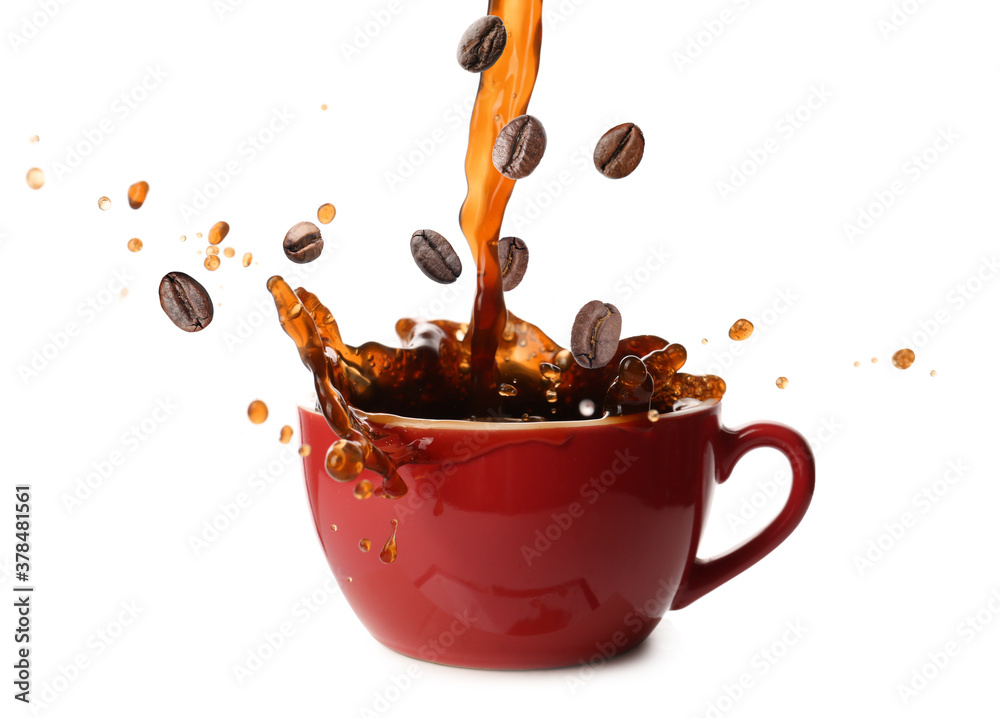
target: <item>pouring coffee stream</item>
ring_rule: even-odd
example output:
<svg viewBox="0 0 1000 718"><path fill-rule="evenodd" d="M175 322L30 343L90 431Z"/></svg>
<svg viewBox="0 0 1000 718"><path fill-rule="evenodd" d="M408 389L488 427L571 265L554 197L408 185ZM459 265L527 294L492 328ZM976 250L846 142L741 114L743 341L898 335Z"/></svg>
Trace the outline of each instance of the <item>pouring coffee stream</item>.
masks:
<svg viewBox="0 0 1000 718"><path fill-rule="evenodd" d="M538 71L541 45L542 0L489 0L489 14L501 18L507 31L507 45L498 61L482 73L471 120L466 166L468 192L458 217L476 264L476 293L470 322L399 320L395 328L403 346L394 349L372 341L356 347L344 343L334 316L315 296L303 288L294 291L280 276L267 281L283 328L294 341L304 364L312 372L320 409L339 439L326 455L326 470L335 481L353 481L365 467L384 478L376 493L392 498L402 497L408 489L396 469L404 463L420 463L419 452L392 447L384 432L365 420L368 412L436 419L475 419L489 421L547 421L589 418L580 406L590 404L615 414L647 412L651 416L671 412L679 399L720 399L726 388L720 377L680 374L687 357L684 347L650 335L622 339L612 360L599 368L585 368L536 326L513 315L506 308L497 248L504 214L516 182L497 171L491 159L497 137L508 122L526 113Z"/></svg>

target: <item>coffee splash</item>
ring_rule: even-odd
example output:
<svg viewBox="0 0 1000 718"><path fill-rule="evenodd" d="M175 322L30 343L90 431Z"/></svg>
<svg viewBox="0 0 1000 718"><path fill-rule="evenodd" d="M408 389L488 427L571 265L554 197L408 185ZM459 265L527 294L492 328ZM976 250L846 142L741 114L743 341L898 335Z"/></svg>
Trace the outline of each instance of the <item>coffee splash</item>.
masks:
<svg viewBox="0 0 1000 718"><path fill-rule="evenodd" d="M492 164L492 148L502 128L514 118L525 115L538 72L541 43L542 0L491 0L488 14L501 17L507 32L507 46L499 60L482 74L472 115L466 166L468 192L458 217L476 264L476 293L470 322L399 320L395 328L402 346L394 349L372 341L356 347L344 342L333 314L309 290L292 288L278 275L267 281L284 331L294 340L304 365L312 372L320 410L340 440L328 449L326 469L335 480L351 481L366 467L384 478L374 493L392 498L404 495L407 488L396 470L398 465L421 460L410 446L405 454L393 452L378 428L365 419L370 412L434 419L474 419L491 421L568 420L599 418L598 407L611 416L645 412L650 417L673 411L681 399L706 400L722 398L726 383L717 376L696 376L679 372L688 358L684 347L650 335L622 339L612 360L599 369L582 368L571 355L536 326L511 314L505 306L498 246L504 212L516 182L500 174ZM394 541L391 537L382 554L394 556Z"/></svg>

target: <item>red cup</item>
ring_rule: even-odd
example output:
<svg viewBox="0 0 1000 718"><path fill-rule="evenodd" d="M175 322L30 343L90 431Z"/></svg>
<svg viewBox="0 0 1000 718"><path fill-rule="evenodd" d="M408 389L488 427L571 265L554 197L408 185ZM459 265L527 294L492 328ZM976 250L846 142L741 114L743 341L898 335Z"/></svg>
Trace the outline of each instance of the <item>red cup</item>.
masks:
<svg viewBox="0 0 1000 718"><path fill-rule="evenodd" d="M815 469L812 451L799 433L778 423L756 423L734 431L721 426L718 402L664 415L652 423L645 414L591 421L503 423L409 419L387 415L368 416L384 434L381 447L419 447L422 462L399 469L410 490L403 499L357 498L354 489L365 478L378 487L381 478L366 471L351 484L336 483L325 471L324 451L337 439L320 414L300 408L302 437L314 450L304 461L306 484L315 523L329 563L348 602L373 637L391 649L415 658L457 666L503 669L546 668L578 664L623 653L646 639L667 610L683 608L751 566L779 545L801 521L813 494ZM778 516L752 539L713 559L697 559L698 546L715 485L725 481L742 455L758 447L778 448L792 464L791 496ZM396 520L397 560L387 564L379 557ZM358 547L364 538L372 542L369 552Z"/></svg>

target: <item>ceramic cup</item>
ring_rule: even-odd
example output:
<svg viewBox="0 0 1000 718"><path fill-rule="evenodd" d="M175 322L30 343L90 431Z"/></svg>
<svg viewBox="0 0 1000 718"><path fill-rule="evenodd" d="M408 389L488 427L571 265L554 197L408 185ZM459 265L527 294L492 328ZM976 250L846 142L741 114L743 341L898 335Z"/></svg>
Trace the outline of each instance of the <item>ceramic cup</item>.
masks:
<svg viewBox="0 0 1000 718"><path fill-rule="evenodd" d="M337 439L319 413L300 408L302 440L313 448L303 463L313 517L329 563L349 604L374 638L395 651L423 660L466 667L516 669L566 666L623 653L646 638L668 610L681 609L753 565L787 538L804 516L814 489L813 453L801 435L786 426L762 421L733 431L721 425L719 403L710 403L649 419L646 414L586 421L507 423L410 419L387 415L368 415L386 446L420 448L421 462L399 468L409 490L401 499L364 498L363 480L379 486L382 478L366 471L349 484L333 482L324 469L325 450ZM785 454L793 469L790 495L779 515L754 537L718 558L697 558L698 546L713 492L744 454L759 447L772 447ZM395 527L396 559L388 564L379 557Z"/></svg>

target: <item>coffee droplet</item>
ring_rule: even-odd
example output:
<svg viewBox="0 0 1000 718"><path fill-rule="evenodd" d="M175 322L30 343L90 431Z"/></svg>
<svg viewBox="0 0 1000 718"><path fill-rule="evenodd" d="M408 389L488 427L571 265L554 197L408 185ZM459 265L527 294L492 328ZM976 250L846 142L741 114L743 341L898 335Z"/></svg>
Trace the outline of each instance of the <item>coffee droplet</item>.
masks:
<svg viewBox="0 0 1000 718"><path fill-rule="evenodd" d="M338 530L336 524L331 524L331 530L335 532Z"/></svg>
<svg viewBox="0 0 1000 718"><path fill-rule="evenodd" d="M559 367L553 364L545 362L542 362L539 367L541 375L543 378L549 381L556 381L560 379L562 371Z"/></svg>
<svg viewBox="0 0 1000 718"><path fill-rule="evenodd" d="M707 345L709 342L710 341L706 338L702 338L701 342L703 345Z"/></svg>
<svg viewBox="0 0 1000 718"><path fill-rule="evenodd" d="M324 111L325 111L328 109L328 105L326 104L322 104L321 106L321 110Z"/></svg>
<svg viewBox="0 0 1000 718"><path fill-rule="evenodd" d="M334 205L330 203L325 203L318 208L317 213L317 218L320 223L324 224L328 224L336 217L336 209Z"/></svg>
<svg viewBox="0 0 1000 718"><path fill-rule="evenodd" d="M218 256L219 252L219 251L218 247L209 245L206 249L206 254Z"/></svg>
<svg viewBox="0 0 1000 718"><path fill-rule="evenodd" d="M40 141L40 137L36 134L31 137L30 140L31 143L36 143Z"/></svg>
<svg viewBox="0 0 1000 718"><path fill-rule="evenodd" d="M28 186L33 189L39 189L45 184L45 175L42 169L35 167L27 171L26 179Z"/></svg>
<svg viewBox="0 0 1000 718"><path fill-rule="evenodd" d="M619 379L626 388L633 389L640 386L645 381L647 374L647 370L642 360L638 356L630 355L623 358L619 366Z"/></svg>
<svg viewBox="0 0 1000 718"><path fill-rule="evenodd" d="M197 232L196 234L196 238L200 238L199 239L203 237L203 235L201 232Z"/></svg>
<svg viewBox="0 0 1000 718"><path fill-rule="evenodd" d="M253 258L252 253L247 252L249 253L245 253L242 259L242 265L244 268L249 267Z"/></svg>
<svg viewBox="0 0 1000 718"><path fill-rule="evenodd" d="M398 522L396 519L391 519L392 528L391 533L379 556L380 561L387 564L395 561L397 557L397 550L396 533Z"/></svg>
<svg viewBox="0 0 1000 718"><path fill-rule="evenodd" d="M878 362L878 358L876 357L872 357L871 359L871 363L873 364L877 364Z"/></svg>
<svg viewBox="0 0 1000 718"><path fill-rule="evenodd" d="M936 377L937 375L937 374L936 370L931 370L930 372L930 376L932 377Z"/></svg>
<svg viewBox="0 0 1000 718"><path fill-rule="evenodd" d="M140 251L143 247L143 242L138 238L133 238L129 240L127 245L129 250L134 253Z"/></svg>
<svg viewBox="0 0 1000 718"><path fill-rule="evenodd" d="M558 392L554 389L548 389L545 393L545 398L548 403L552 404L558 402Z"/></svg>
<svg viewBox="0 0 1000 718"><path fill-rule="evenodd" d="M898 351L893 355L892 360L893 365L897 368L903 370L910 368L915 360L915 354L913 350L905 348Z"/></svg>
<svg viewBox="0 0 1000 718"><path fill-rule="evenodd" d="M285 444L289 443L293 434L293 430L291 426L285 425L281 428L279 439L280 443Z"/></svg>
<svg viewBox="0 0 1000 718"><path fill-rule="evenodd" d="M660 419L660 415L658 411L654 409L650 409L647 415L648 420L652 423L656 423Z"/></svg>
<svg viewBox="0 0 1000 718"><path fill-rule="evenodd" d="M204 264L205 268L210 271L214 271L218 269L221 263L219 257L215 255L210 255L205 258Z"/></svg>
<svg viewBox="0 0 1000 718"><path fill-rule="evenodd" d="M362 479L354 489L354 496L361 501L369 498L373 495L374 488L372 482L366 479Z"/></svg>
<svg viewBox="0 0 1000 718"><path fill-rule="evenodd" d="M181 235L180 237L180 241L184 243L187 239L186 235Z"/></svg>
<svg viewBox="0 0 1000 718"><path fill-rule="evenodd" d="M108 211L111 207L111 200L107 196L103 196L99 198L98 203L99 208L103 211Z"/></svg>
<svg viewBox="0 0 1000 718"><path fill-rule="evenodd" d="M230 231L230 227L228 223L224 221L219 221L212 226L209 232L208 240L211 245L218 245L224 240Z"/></svg>
<svg viewBox="0 0 1000 718"><path fill-rule="evenodd" d="M147 196L149 188L148 182L140 181L130 186L128 192L128 200L129 204L132 209L139 209L143 204Z"/></svg>
<svg viewBox="0 0 1000 718"><path fill-rule="evenodd" d="M364 468L364 452L361 445L357 442L341 439L334 443L327 452L325 464L327 472L334 480L341 482L349 482L358 476Z"/></svg>
<svg viewBox="0 0 1000 718"><path fill-rule="evenodd" d="M854 364L855 367L860 367L860 361L855 361Z"/></svg>
<svg viewBox="0 0 1000 718"><path fill-rule="evenodd" d="M303 307L301 303L294 303L287 311L287 317L290 319L295 319L301 315L303 311Z"/></svg>
<svg viewBox="0 0 1000 718"><path fill-rule="evenodd" d="M255 424L262 424L268 417L268 407L262 400L254 400L249 404L247 412L251 422Z"/></svg>
<svg viewBox="0 0 1000 718"><path fill-rule="evenodd" d="M574 362L572 352L568 349L564 348L557 353L553 359L553 362L560 371L566 371Z"/></svg>
<svg viewBox="0 0 1000 718"><path fill-rule="evenodd" d="M309 444L304 444L299 448L298 452L300 456L305 457L309 456L311 452L311 448Z"/></svg>
<svg viewBox="0 0 1000 718"><path fill-rule="evenodd" d="M359 542L359 549L363 552L368 552L371 547L371 541L367 539L361 539Z"/></svg>
<svg viewBox="0 0 1000 718"><path fill-rule="evenodd" d="M578 408L580 414L585 417L589 417L594 414L596 406L592 400L588 399L584 399L579 403Z"/></svg>
<svg viewBox="0 0 1000 718"><path fill-rule="evenodd" d="M499 387L499 392L500 396L507 397L513 397L517 395L517 388L510 384L502 383Z"/></svg>
<svg viewBox="0 0 1000 718"><path fill-rule="evenodd" d="M235 250L231 247L227 247L223 250L223 254L228 258L232 258L235 254Z"/></svg>
<svg viewBox="0 0 1000 718"><path fill-rule="evenodd" d="M754 328L753 324L749 320L743 319L738 319L729 330L729 337L735 341L743 341L747 339L752 335Z"/></svg>
<svg viewBox="0 0 1000 718"><path fill-rule="evenodd" d="M789 380L785 377L779 377L776 381L776 386L780 389L786 389L789 384Z"/></svg>

